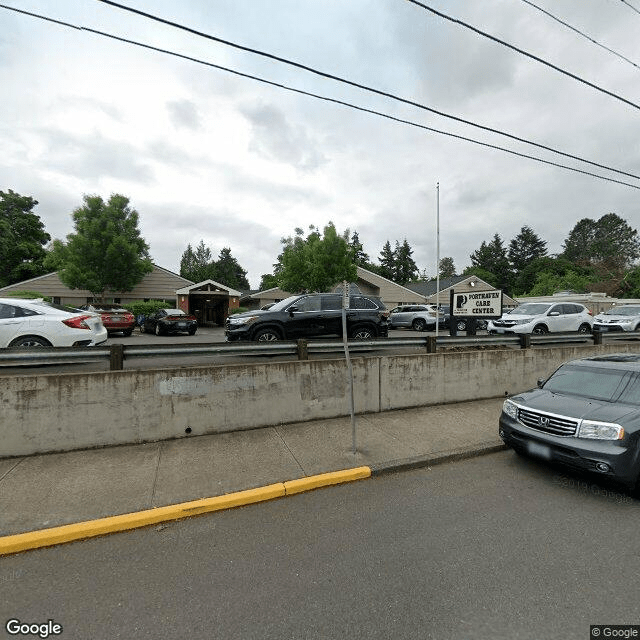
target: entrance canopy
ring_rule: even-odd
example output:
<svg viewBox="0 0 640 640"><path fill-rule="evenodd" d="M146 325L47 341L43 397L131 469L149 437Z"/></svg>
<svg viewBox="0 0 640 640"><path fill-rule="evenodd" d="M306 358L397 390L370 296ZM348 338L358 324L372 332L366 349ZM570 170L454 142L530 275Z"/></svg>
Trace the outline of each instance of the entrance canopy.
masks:
<svg viewBox="0 0 640 640"><path fill-rule="evenodd" d="M230 308L238 307L241 293L213 280L207 280L176 290L178 307L188 313L194 314L200 325L213 324L222 326L228 314Z"/></svg>

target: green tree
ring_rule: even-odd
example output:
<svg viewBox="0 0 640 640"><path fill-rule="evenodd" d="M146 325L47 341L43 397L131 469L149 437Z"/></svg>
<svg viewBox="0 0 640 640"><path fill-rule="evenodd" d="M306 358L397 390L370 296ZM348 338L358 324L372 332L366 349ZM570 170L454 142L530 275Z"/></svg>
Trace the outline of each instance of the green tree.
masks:
<svg viewBox="0 0 640 640"><path fill-rule="evenodd" d="M474 275L482 280L483 280L495 288L500 288L500 283L499 279L495 274L480 267L470 266L465 268L462 275L469 276Z"/></svg>
<svg viewBox="0 0 640 640"><path fill-rule="evenodd" d="M107 291L131 291L153 267L148 251L148 246L141 236L138 227L138 213L129 206L129 199L122 195L113 194L106 203L98 196L84 196L84 204L73 212L75 233L68 234L66 244L59 242L54 244L55 259L60 261L59 277L69 288L89 290L95 298L102 299Z"/></svg>
<svg viewBox="0 0 640 640"><path fill-rule="evenodd" d="M543 257L547 255L547 243L538 236L530 227L525 225L521 229L518 235L509 242L508 257L510 264L512 270L516 276L529 264L534 260Z"/></svg>
<svg viewBox="0 0 640 640"><path fill-rule="evenodd" d="M46 272L43 263L46 253L44 246L50 239L39 216L31 211L39 202L28 196L22 196L9 189L6 193L0 190L0 286L4 286L41 275Z"/></svg>
<svg viewBox="0 0 640 640"><path fill-rule="evenodd" d="M248 272L243 269L235 258L231 254L231 248L225 247L220 251L218 259L215 264L215 280L231 288L241 290L249 290L250 286L246 277Z"/></svg>
<svg viewBox="0 0 640 640"><path fill-rule="evenodd" d="M395 265L393 280L399 284L404 285L414 279L418 273L418 269L416 264L412 257L413 251L406 238L401 245L397 240L394 251Z"/></svg>
<svg viewBox="0 0 640 640"><path fill-rule="evenodd" d="M610 212L596 221L588 218L581 219L574 227L569 234L563 245L563 257L579 264L602 265L618 272L621 278L624 269L629 268L640 255L640 242L637 231L618 215Z"/></svg>
<svg viewBox="0 0 640 640"><path fill-rule="evenodd" d="M393 280L395 276L395 267L396 261L394 252L388 239L380 252L378 272L381 276L390 280Z"/></svg>
<svg viewBox="0 0 640 640"><path fill-rule="evenodd" d="M456 276L456 271L454 261L452 257L444 257L440 259L439 266L439 274L441 278L450 278Z"/></svg>
<svg viewBox="0 0 640 640"><path fill-rule="evenodd" d="M562 274L558 274L547 271L539 273L536 279L536 283L529 293L532 296L549 296L559 291L565 290L569 290L581 293L588 291L590 284L589 278L573 270L568 270Z"/></svg>
<svg viewBox="0 0 640 640"><path fill-rule="evenodd" d="M483 241L480 247L470 256L471 260L471 266L482 270L491 274L495 277L495 283L490 283L494 286L509 292L511 288L512 275L506 249L502 240L499 234L495 234L492 240L488 243ZM465 270L464 274L468 274L468 270Z"/></svg>
<svg viewBox="0 0 640 640"><path fill-rule="evenodd" d="M262 274L259 286L259 291L263 291L274 288L278 287L278 280L276 276L272 274Z"/></svg>
<svg viewBox="0 0 640 640"><path fill-rule="evenodd" d="M586 282L590 283L597 279L593 268L579 265L563 257L553 257L545 256L533 260L517 275L514 286L514 295L532 295L540 276L543 275L543 281L548 283L555 282L558 290L573 288L567 284L563 286L562 282L578 278L580 279L580 287L587 288ZM554 277L549 277L543 274L549 274Z"/></svg>
<svg viewBox="0 0 640 640"><path fill-rule="evenodd" d="M619 286L619 293L622 297L631 298L640 298L640 266L636 266L626 272Z"/></svg>
<svg viewBox="0 0 640 640"><path fill-rule="evenodd" d="M361 243L357 232L354 232L351 237L351 240L349 244L352 253L352 257L354 264L361 267L368 268L369 262L369 257L363 250L363 246Z"/></svg>
<svg viewBox="0 0 640 640"><path fill-rule="evenodd" d="M283 249L274 268L279 286L284 290L294 292L302 291L319 292L326 291L336 284L344 280L351 282L357 279L357 269L353 261L351 249L348 242L348 232L342 235L338 234L332 221L323 230L323 235L312 225L306 239L301 228L295 229L295 236L282 239Z"/></svg>

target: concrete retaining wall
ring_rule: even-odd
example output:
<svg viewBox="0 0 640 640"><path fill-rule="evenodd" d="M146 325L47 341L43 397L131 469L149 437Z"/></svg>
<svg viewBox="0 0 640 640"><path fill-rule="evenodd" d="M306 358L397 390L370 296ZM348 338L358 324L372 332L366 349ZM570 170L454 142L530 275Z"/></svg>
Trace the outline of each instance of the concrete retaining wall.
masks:
<svg viewBox="0 0 640 640"><path fill-rule="evenodd" d="M188 369L127 371L0 378L0 457L7 457L200 435L349 415L349 390L345 360L319 360L314 361L206 367ZM564 361L591 355L625 351L640 352L640 345L603 345L599 346L571 346L543 349L444 352L434 354L353 358L355 405L357 414L494 397L518 392L535 386L537 379L546 376Z"/></svg>

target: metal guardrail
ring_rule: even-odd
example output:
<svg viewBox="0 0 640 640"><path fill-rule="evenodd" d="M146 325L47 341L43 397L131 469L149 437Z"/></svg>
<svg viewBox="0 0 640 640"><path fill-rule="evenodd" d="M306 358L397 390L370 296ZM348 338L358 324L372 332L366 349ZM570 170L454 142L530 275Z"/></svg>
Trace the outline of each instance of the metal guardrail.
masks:
<svg viewBox="0 0 640 640"><path fill-rule="evenodd" d="M271 355L275 354L294 355L300 360L307 360L312 353L342 353L344 348L342 340L310 340L302 339L295 341L281 341L269 343L229 343L137 345L114 344L107 346L85 347L71 347L8 348L0 349L0 366L32 364L51 364L67 362L101 360L108 359L110 363L110 370L122 370L124 359L140 357L199 355ZM623 332L609 333L596 332L592 334L563 333L534 336L527 334L522 335L442 336L428 335L424 337L396 338L382 338L349 342L350 352L381 350L402 347L415 347L423 349L428 353L434 353L440 348L498 345L515 345L521 348L529 348L538 345L562 343L590 342L597 344L624 339L640 339L640 332L627 333Z"/></svg>

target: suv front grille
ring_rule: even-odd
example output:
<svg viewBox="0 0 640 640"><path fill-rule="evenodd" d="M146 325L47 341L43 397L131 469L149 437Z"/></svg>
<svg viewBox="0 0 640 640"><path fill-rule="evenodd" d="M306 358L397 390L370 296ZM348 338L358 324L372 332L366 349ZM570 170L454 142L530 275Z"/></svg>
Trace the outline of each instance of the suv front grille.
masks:
<svg viewBox="0 0 640 640"><path fill-rule="evenodd" d="M518 420L526 426L536 430L555 435L566 436L574 436L577 430L578 424L578 419L553 415L522 408L518 408Z"/></svg>

